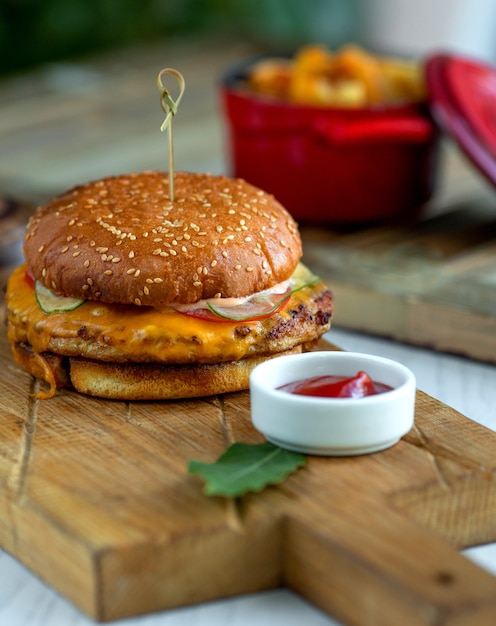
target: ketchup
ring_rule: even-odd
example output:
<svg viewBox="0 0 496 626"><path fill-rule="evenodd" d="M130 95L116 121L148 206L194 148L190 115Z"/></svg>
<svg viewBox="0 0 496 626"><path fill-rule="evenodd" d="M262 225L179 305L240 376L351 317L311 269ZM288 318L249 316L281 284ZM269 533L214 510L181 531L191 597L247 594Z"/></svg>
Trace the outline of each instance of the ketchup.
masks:
<svg viewBox="0 0 496 626"><path fill-rule="evenodd" d="M360 398L386 392L392 390L392 387L383 383L373 381L367 373L363 371L359 371L356 375L351 377L331 375L318 376L301 380L286 384L277 389L298 395L322 397L335 398Z"/></svg>

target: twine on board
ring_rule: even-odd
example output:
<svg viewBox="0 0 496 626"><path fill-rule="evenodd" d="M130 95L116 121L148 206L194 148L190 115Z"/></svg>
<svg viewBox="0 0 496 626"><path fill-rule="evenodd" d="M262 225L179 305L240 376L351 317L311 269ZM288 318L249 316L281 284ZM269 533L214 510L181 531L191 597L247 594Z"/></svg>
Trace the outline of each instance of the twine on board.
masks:
<svg viewBox="0 0 496 626"><path fill-rule="evenodd" d="M161 131L163 132L168 129L169 161L169 196L171 201L174 201L174 160L173 141L172 120L177 112L185 87L185 82L181 73L175 69L169 68L164 68L157 74L157 85L160 92L160 101L162 109L167 115L161 126ZM164 85L162 79L165 74L175 77L179 84L179 93L175 101L172 97L169 90Z"/></svg>

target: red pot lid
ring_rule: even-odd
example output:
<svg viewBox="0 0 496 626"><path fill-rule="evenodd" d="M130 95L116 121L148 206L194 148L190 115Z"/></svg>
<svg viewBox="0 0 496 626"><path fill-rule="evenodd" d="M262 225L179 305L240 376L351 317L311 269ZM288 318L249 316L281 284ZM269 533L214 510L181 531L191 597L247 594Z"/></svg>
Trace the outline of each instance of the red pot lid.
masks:
<svg viewBox="0 0 496 626"><path fill-rule="evenodd" d="M434 119L441 128L454 139L464 152L487 178L496 186L496 68L474 60L442 54L431 57L426 63L426 76L430 97L431 108Z"/></svg>

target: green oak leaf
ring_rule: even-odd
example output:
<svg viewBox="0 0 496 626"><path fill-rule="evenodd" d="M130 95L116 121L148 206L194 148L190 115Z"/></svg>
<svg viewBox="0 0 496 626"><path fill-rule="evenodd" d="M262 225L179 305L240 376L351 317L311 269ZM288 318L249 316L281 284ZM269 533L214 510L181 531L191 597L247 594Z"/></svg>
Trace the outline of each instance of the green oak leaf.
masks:
<svg viewBox="0 0 496 626"><path fill-rule="evenodd" d="M260 444L233 443L213 464L194 460L189 461L188 473L200 475L205 482L204 494L230 497L238 497L250 491L259 492L267 485L280 483L290 474L306 464L306 457L302 454L286 450L267 442Z"/></svg>

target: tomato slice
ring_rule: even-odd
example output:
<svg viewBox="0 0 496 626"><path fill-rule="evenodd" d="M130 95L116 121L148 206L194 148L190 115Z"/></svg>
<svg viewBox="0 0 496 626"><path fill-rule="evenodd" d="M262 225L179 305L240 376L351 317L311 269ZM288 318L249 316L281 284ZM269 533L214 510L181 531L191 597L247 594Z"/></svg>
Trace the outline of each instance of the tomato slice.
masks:
<svg viewBox="0 0 496 626"><path fill-rule="evenodd" d="M231 307L216 306L212 301L208 301L206 307L187 309L180 312L191 317L220 323L244 321L245 322L262 320L278 312L285 304L290 297L293 291L289 286L284 293L265 296L261 294L248 300L242 304Z"/></svg>
<svg viewBox="0 0 496 626"><path fill-rule="evenodd" d="M306 281L299 278L291 278L288 286L282 293L261 292L246 299L243 303L233 306L226 306L218 305L214 299L207 300L203 306L177 309L180 313L200 319L216 322L247 322L263 320L279 312L294 293L317 282L319 278L311 274L306 274Z"/></svg>
<svg viewBox="0 0 496 626"><path fill-rule="evenodd" d="M25 281L31 289L34 289L35 285L35 280L34 276L29 269L26 269L24 279L25 277Z"/></svg>

